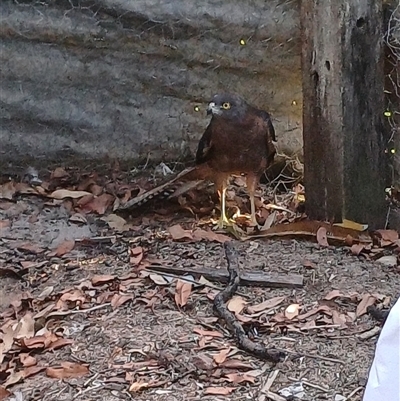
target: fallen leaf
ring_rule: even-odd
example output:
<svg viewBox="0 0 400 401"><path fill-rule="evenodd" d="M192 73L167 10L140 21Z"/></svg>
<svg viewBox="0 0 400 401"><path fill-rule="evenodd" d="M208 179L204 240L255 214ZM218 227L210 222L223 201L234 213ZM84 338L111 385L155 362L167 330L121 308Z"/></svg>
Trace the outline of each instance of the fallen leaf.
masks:
<svg viewBox="0 0 400 401"><path fill-rule="evenodd" d="M169 232L173 239L173 240L178 241L188 239L186 240L191 240L194 238L193 237L189 230L185 230L178 224L168 228L168 232Z"/></svg>
<svg viewBox="0 0 400 401"><path fill-rule="evenodd" d="M129 388L129 392L135 392L135 393L147 388L148 388L149 384L150 383L144 382L135 382L131 384Z"/></svg>
<svg viewBox="0 0 400 401"><path fill-rule="evenodd" d="M4 359L4 356L10 351L14 343L14 331L12 327L6 327L8 328L3 328L2 344L1 342L0 345L0 366Z"/></svg>
<svg viewBox="0 0 400 401"><path fill-rule="evenodd" d="M357 306L356 311L356 317L359 317L368 312L367 311L368 306L373 306L376 301L376 297L370 294L364 294L360 302Z"/></svg>
<svg viewBox="0 0 400 401"><path fill-rule="evenodd" d="M300 322L300 320L304 320L311 316L312 316L320 312L323 312L329 315L329 316L332 314L331 309L329 306L325 305L319 305L318 307L314 308L303 314L297 316L297 318Z"/></svg>
<svg viewBox="0 0 400 401"><path fill-rule="evenodd" d="M353 244L351 247L351 251L353 255L358 256L364 250L365 246L362 244Z"/></svg>
<svg viewBox="0 0 400 401"><path fill-rule="evenodd" d="M69 221L74 223L78 223L87 224L87 220L85 216L83 214L79 213L75 213L69 217Z"/></svg>
<svg viewBox="0 0 400 401"><path fill-rule="evenodd" d="M135 265L133 266L138 266L143 259L143 248L139 246L132 248L129 250L130 256L130 264Z"/></svg>
<svg viewBox="0 0 400 401"><path fill-rule="evenodd" d="M290 320L299 315L299 311L300 305L298 304L291 304L286 308L284 313L286 318Z"/></svg>
<svg viewBox="0 0 400 401"><path fill-rule="evenodd" d="M61 362L60 367L50 367L46 368L46 375L49 377L58 379L73 378L78 378L87 375L89 372L87 365L83 365L78 363L68 362Z"/></svg>
<svg viewBox="0 0 400 401"><path fill-rule="evenodd" d="M23 380L24 379L24 375L23 371L16 371L12 370L6 381L3 383L3 387L6 388L19 382Z"/></svg>
<svg viewBox="0 0 400 401"><path fill-rule="evenodd" d="M346 325L346 316L343 314L335 310L332 310L332 318L333 324L340 325L341 327L345 327Z"/></svg>
<svg viewBox="0 0 400 401"><path fill-rule="evenodd" d="M70 339L63 338L59 338L55 340L47 347L47 349L52 350L60 349L61 348L67 345L70 345L74 343L74 340Z"/></svg>
<svg viewBox="0 0 400 401"><path fill-rule="evenodd" d="M10 227L10 220L0 220L0 229L4 229Z"/></svg>
<svg viewBox="0 0 400 401"><path fill-rule="evenodd" d="M390 243L394 243L399 239L399 235L397 231L393 230L387 230L382 229L377 231L381 236L382 240L387 242Z"/></svg>
<svg viewBox="0 0 400 401"><path fill-rule="evenodd" d="M61 200L67 198L77 199L86 196L93 196L90 192L82 191L75 191L63 189L58 189L60 190L56 190L48 196L54 199Z"/></svg>
<svg viewBox="0 0 400 401"><path fill-rule="evenodd" d="M198 354L194 356L193 355L192 362L198 369L205 370L212 370L214 367L213 359L208 356L209 355L202 354Z"/></svg>
<svg viewBox="0 0 400 401"><path fill-rule="evenodd" d="M397 266L397 257L394 255L385 255L387 256L383 256L376 260L376 262L388 267L393 267Z"/></svg>
<svg viewBox="0 0 400 401"><path fill-rule="evenodd" d="M0 401L4 400L10 395L12 394L2 386L0 386Z"/></svg>
<svg viewBox="0 0 400 401"><path fill-rule="evenodd" d="M327 231L325 227L320 227L317 231L316 236L318 244L322 246L327 247L329 246L329 244L327 240Z"/></svg>
<svg viewBox="0 0 400 401"><path fill-rule="evenodd" d="M254 384L255 382L255 377L248 375L245 373L232 373L228 374L225 374L225 377L227 377L229 381L237 385L238 384L245 382L248 382Z"/></svg>
<svg viewBox="0 0 400 401"><path fill-rule="evenodd" d="M32 366L28 367L23 370L23 374L24 378L27 378L37 374L45 370L47 368L44 366Z"/></svg>
<svg viewBox="0 0 400 401"><path fill-rule="evenodd" d="M111 300L111 305L113 309L115 309L119 307L125 303L133 299L134 297L134 295L132 294L128 295L114 294L114 295Z"/></svg>
<svg viewBox="0 0 400 401"><path fill-rule="evenodd" d="M74 308L75 306L76 305L81 305L86 301L86 297L85 295L81 290L77 289L73 289L68 292L64 293L57 302L56 304L56 308L59 309L64 310L68 310L71 304Z"/></svg>
<svg viewBox="0 0 400 401"><path fill-rule="evenodd" d="M277 296L262 302L262 303L250 306L247 307L247 309L248 313L252 314L276 307L284 301L286 297L282 296Z"/></svg>
<svg viewBox="0 0 400 401"><path fill-rule="evenodd" d="M74 249L75 245L75 241L73 240L67 240L58 245L55 252L55 256L60 257L70 252Z"/></svg>
<svg viewBox="0 0 400 401"><path fill-rule="evenodd" d="M27 243L23 243L25 244L19 244L17 247L18 250L20 250L34 254L39 254L44 252L46 250L38 245L36 244Z"/></svg>
<svg viewBox="0 0 400 401"><path fill-rule="evenodd" d="M69 175L63 167L57 167L51 174L50 178L51 180L56 179L65 178L69 176Z"/></svg>
<svg viewBox="0 0 400 401"><path fill-rule="evenodd" d="M114 229L120 232L123 232L127 223L127 221L123 218L115 214L111 214L109 215L101 218L101 220L105 221L109 226L112 229Z"/></svg>
<svg viewBox="0 0 400 401"><path fill-rule="evenodd" d="M210 230L206 231L207 230L199 229L199 228L195 230L194 231L192 235L194 239L198 241L201 240L206 240L213 241L221 243L224 243L228 241L232 241L230 237L226 235L217 233Z"/></svg>
<svg viewBox="0 0 400 401"><path fill-rule="evenodd" d="M80 209L86 213L96 213L99 215L103 215L107 210L113 203L115 198L112 195L105 193L101 195L92 199L84 205ZM89 195L93 196L92 194Z"/></svg>
<svg viewBox="0 0 400 401"><path fill-rule="evenodd" d="M175 301L177 305L177 306L182 307L186 305L189 297L191 293L192 285L193 284L179 279L178 279L176 284L175 295Z"/></svg>
<svg viewBox="0 0 400 401"><path fill-rule="evenodd" d="M16 192L16 188L15 187L14 182L10 181L0 185L0 199L12 200Z"/></svg>
<svg viewBox="0 0 400 401"><path fill-rule="evenodd" d="M21 318L17 326L14 331L14 338L16 339L27 338L31 338L33 337L35 333L35 329L34 328L35 322L31 313L28 312Z"/></svg>
<svg viewBox="0 0 400 401"><path fill-rule="evenodd" d="M351 229L357 231L364 231L368 229L368 225L366 224L361 224L350 220L344 219L343 218L342 223L334 223L333 226L336 226Z"/></svg>
<svg viewBox="0 0 400 401"><path fill-rule="evenodd" d="M96 286L105 284L111 282L115 280L116 276L112 275L96 275L92 277L91 282L93 286Z"/></svg>
<svg viewBox="0 0 400 401"><path fill-rule="evenodd" d="M21 353L19 356L20 361L23 366L26 367L35 366L37 363L37 359L27 353Z"/></svg>
<svg viewBox="0 0 400 401"><path fill-rule="evenodd" d="M226 359L231 349L232 348L228 348L221 350L219 353L213 356L214 361L218 364L218 365L224 363Z"/></svg>
<svg viewBox="0 0 400 401"><path fill-rule="evenodd" d="M339 297L343 297L344 295L338 290L336 289L331 291L323 298L326 300L332 300Z"/></svg>
<svg viewBox="0 0 400 401"><path fill-rule="evenodd" d="M193 331L194 332L197 334L204 336L208 336L213 337L223 338L224 336L223 334L217 331L212 331L204 330L200 328L194 328Z"/></svg>
<svg viewBox="0 0 400 401"><path fill-rule="evenodd" d="M241 297L239 296L234 296L228 301L227 306L228 310L239 314L243 311L244 308L247 303L248 302Z"/></svg>
<svg viewBox="0 0 400 401"><path fill-rule="evenodd" d="M233 369L250 370L254 368L249 364L245 362L238 359L232 358L233 359L228 359L224 362L219 365L219 367L229 369Z"/></svg>
<svg viewBox="0 0 400 401"><path fill-rule="evenodd" d="M223 386L225 387L209 387L205 388L203 395L228 395L232 393L235 389L235 387L229 387Z"/></svg>
<svg viewBox="0 0 400 401"><path fill-rule="evenodd" d="M314 269L318 266L313 262L307 259L303 261L303 267L308 268Z"/></svg>

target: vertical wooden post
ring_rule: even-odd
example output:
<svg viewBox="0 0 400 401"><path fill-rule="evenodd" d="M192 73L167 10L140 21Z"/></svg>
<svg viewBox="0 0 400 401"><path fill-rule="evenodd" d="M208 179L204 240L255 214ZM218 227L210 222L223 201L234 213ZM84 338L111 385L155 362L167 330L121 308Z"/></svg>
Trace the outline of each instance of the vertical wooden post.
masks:
<svg viewBox="0 0 400 401"><path fill-rule="evenodd" d="M385 201L386 161L383 122L384 102L383 39L382 0L302 0L301 5L303 93L303 128L305 171L306 207L308 216L313 219L341 222L344 218L367 224L374 228L383 227L385 220L386 208Z"/></svg>

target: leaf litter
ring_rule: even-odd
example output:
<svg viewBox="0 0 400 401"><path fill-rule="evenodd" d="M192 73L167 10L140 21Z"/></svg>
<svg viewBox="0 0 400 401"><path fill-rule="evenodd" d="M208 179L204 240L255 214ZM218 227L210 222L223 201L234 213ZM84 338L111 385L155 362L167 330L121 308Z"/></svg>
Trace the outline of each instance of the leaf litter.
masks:
<svg viewBox="0 0 400 401"><path fill-rule="evenodd" d="M46 197L49 207L69 211L61 218L78 227L90 226L93 214L102 224L94 236L65 238L56 244L20 239L1 239L0 267L6 262L25 270L22 274L32 286L31 291L5 305L1 313L2 335L1 352L3 381L0 388L7 395L16 388L27 389L30 383L51 383L50 379L79 380L92 395L90 377L96 370L104 383L111 382L118 388L151 399L154 389L173 389L177 394L190 383L198 383L192 395L216 395L240 399L240 389L245 388L255 396L262 383L261 362L235 348L221 321L214 320L210 300L214 291L201 280L197 284L162 274L144 274L149 256L184 266L222 267L220 244L232 238L225 233L215 232L212 226L186 218L174 221L165 213L141 216L128 220L112 213L114 204L144 191L146 185L106 183L93 174L77 180L74 172L56 168L49 180L34 188L15 183L2 189L6 199L25 203L24 194ZM271 269L283 274L289 270L306 275L307 281L305 290L246 288L231 300L229 308L256 338L287 351L289 356L280 369L279 382L270 388L276 393L291 384L290 374L301 378L305 371L310 382L318 380L312 373L316 367L325 372L323 381L332 394L339 389L344 393L356 379L352 371L338 381L336 363L343 370L342 360L357 361L362 367L357 375L366 375L373 349L373 343L364 343L354 349L354 338L373 329L375 325L366 314L367 306L388 307L399 281L386 285L377 278L387 276L386 269L373 264L374 260L399 247L398 236L389 230L379 230L371 236L348 222L342 227L301 220L295 209L301 202L301 189L273 207L266 197L263 229L258 239L246 232L241 248L246 254L243 269ZM7 204L4 200L0 220L7 236L16 229L8 214L18 203ZM114 373L106 373L101 357L105 352ZM302 238L314 238L318 245L297 243ZM338 243L346 246L338 250L326 246ZM284 241L265 242L270 238L284 238ZM343 354L343 343L347 340L349 344ZM307 395L314 397L318 392L309 391ZM185 390L182 394L183 399L191 393ZM125 343L116 343L115 339L125 339ZM371 283L367 276L375 277ZM40 213L35 220L40 223Z"/></svg>

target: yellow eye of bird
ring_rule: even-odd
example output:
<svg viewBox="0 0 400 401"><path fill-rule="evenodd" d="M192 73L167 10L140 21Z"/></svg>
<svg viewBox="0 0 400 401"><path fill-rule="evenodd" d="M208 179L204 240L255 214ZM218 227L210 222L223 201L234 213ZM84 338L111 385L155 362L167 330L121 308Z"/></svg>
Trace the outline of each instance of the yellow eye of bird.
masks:
<svg viewBox="0 0 400 401"><path fill-rule="evenodd" d="M200 107L196 105L194 108L194 110L195 112L199 112L200 111Z"/></svg>
<svg viewBox="0 0 400 401"><path fill-rule="evenodd" d="M222 108L226 110L228 110L232 107L231 106L229 102L226 102L222 104Z"/></svg>

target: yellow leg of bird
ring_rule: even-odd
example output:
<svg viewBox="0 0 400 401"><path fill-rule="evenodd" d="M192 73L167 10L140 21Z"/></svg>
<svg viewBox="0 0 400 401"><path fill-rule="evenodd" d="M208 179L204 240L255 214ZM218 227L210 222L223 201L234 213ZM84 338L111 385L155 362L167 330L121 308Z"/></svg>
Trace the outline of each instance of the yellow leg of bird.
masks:
<svg viewBox="0 0 400 401"><path fill-rule="evenodd" d="M219 228L223 228L225 226L231 226L232 224L226 215L226 196L227 184L225 180L224 180L222 184L222 188L219 192L220 196L220 200L221 214L218 222L218 226Z"/></svg>
<svg viewBox="0 0 400 401"><path fill-rule="evenodd" d="M250 174L247 177L246 182L250 200L251 214L251 224L257 226L258 224L256 218L255 197L255 191L258 181L258 177Z"/></svg>

